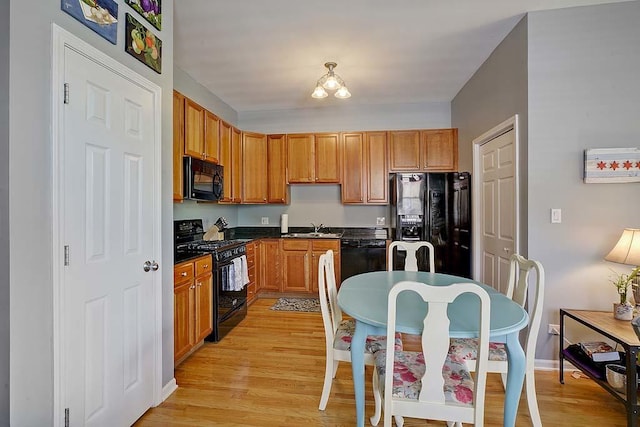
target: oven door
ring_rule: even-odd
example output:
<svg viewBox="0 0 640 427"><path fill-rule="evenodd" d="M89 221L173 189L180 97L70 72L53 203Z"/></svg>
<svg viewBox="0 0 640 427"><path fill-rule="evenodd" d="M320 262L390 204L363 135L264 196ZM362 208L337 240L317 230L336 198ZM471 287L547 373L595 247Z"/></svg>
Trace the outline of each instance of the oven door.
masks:
<svg viewBox="0 0 640 427"><path fill-rule="evenodd" d="M217 307L218 311L217 316L218 320L221 321L230 316L232 312L239 309L243 306L246 306L247 298L247 289L246 285L239 290L234 290L229 278L229 273L231 264L220 266L217 272L217 282L218 296Z"/></svg>

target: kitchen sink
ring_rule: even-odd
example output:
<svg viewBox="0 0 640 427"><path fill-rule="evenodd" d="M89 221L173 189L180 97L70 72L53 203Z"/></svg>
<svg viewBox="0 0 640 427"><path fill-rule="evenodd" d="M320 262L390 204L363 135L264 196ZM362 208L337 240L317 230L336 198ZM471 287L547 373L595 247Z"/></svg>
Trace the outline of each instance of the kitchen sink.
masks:
<svg viewBox="0 0 640 427"><path fill-rule="evenodd" d="M282 237L289 238L341 238L343 233L334 233L312 232L307 232L305 233L292 233L286 234Z"/></svg>

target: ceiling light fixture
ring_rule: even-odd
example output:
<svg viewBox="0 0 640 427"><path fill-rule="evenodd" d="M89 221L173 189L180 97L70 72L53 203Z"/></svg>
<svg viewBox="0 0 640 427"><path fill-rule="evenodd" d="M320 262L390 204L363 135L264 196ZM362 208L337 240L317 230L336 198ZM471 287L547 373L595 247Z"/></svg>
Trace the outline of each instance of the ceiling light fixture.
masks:
<svg viewBox="0 0 640 427"><path fill-rule="evenodd" d="M334 62L326 62L324 65L329 71L318 80L315 88L311 96L318 99L328 97L326 90L335 90L334 96L340 99L345 99L350 97L351 95L347 88L343 79L333 71L338 65Z"/></svg>

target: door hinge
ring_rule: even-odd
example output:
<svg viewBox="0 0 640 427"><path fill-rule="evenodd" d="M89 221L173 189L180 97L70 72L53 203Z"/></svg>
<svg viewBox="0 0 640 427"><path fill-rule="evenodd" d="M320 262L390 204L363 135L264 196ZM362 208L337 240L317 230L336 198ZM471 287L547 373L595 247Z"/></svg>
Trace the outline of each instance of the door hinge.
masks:
<svg viewBox="0 0 640 427"><path fill-rule="evenodd" d="M65 418L64 425L65 427L69 427L69 408L65 408L64 413Z"/></svg>
<svg viewBox="0 0 640 427"><path fill-rule="evenodd" d="M66 245L64 247L64 266L69 266L69 247L70 246Z"/></svg>
<svg viewBox="0 0 640 427"><path fill-rule="evenodd" d="M64 104L69 104L69 85L68 83L64 83Z"/></svg>

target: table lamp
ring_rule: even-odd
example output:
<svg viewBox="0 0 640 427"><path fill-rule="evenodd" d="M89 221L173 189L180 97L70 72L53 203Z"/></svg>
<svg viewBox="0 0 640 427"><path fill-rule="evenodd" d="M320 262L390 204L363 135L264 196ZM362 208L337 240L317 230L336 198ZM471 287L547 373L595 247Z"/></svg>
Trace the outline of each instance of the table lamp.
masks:
<svg viewBox="0 0 640 427"><path fill-rule="evenodd" d="M608 261L629 265L636 267L640 265L640 229L625 228L620 238L614 247L604 259ZM640 306L640 288L637 275L632 282L632 289L636 306Z"/></svg>

